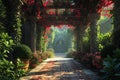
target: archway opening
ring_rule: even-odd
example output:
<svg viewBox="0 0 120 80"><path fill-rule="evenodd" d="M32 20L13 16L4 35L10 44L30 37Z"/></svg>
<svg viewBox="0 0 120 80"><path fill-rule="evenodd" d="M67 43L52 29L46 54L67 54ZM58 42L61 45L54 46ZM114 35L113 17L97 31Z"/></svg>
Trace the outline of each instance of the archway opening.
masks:
<svg viewBox="0 0 120 80"><path fill-rule="evenodd" d="M47 34L48 40L47 49L53 49L56 54L63 54L67 52L71 49L75 49L74 40L74 26L70 25L63 24L61 25L52 25L50 26L48 31L46 31L50 33Z"/></svg>

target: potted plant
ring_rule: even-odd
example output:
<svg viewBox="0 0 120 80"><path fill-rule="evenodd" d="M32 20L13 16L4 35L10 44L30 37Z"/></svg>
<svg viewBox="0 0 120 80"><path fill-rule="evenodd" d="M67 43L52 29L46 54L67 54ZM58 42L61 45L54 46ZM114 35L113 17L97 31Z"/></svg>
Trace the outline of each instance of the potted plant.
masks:
<svg viewBox="0 0 120 80"><path fill-rule="evenodd" d="M29 65L29 61L32 57L32 52L30 48L26 45L22 44L21 44L14 46L13 50L14 48L13 53L13 55L16 61L18 57L24 64L24 67L23 67L27 72Z"/></svg>

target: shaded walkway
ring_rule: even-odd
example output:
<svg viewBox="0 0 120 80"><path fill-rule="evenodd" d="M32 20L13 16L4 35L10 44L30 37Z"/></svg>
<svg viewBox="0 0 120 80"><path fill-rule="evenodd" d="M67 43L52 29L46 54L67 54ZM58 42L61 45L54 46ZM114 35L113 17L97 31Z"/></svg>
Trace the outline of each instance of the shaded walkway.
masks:
<svg viewBox="0 0 120 80"><path fill-rule="evenodd" d="M48 59L41 64L39 65L34 69L29 72L27 76L24 77L20 80L99 80L97 76L91 71L87 69L86 69L79 63L71 58L52 58Z"/></svg>

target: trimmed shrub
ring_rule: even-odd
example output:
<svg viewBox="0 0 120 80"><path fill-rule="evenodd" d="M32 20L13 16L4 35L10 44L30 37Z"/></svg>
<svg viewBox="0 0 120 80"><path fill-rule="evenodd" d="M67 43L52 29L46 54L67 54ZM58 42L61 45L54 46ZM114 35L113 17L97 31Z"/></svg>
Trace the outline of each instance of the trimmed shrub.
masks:
<svg viewBox="0 0 120 80"><path fill-rule="evenodd" d="M30 48L26 45L22 44L14 46L14 48L13 52L14 58L27 59L33 58L32 57L32 52Z"/></svg>

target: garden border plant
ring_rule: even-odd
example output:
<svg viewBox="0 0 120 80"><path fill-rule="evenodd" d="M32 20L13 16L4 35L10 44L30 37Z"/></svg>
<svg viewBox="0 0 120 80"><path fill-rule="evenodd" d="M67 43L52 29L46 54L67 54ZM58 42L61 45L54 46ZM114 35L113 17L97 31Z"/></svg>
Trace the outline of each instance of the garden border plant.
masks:
<svg viewBox="0 0 120 80"><path fill-rule="evenodd" d="M1 33L0 36L0 73L3 73L1 74L0 75L0 80L17 80L22 76L25 74L24 70L19 67L22 67L23 65L20 60L15 61L18 62L16 63L17 65L15 70L15 66L12 61L9 60L8 54L12 54L10 52L12 51L12 47L14 44L12 38L11 40L11 36L10 38L7 33Z"/></svg>
<svg viewBox="0 0 120 80"><path fill-rule="evenodd" d="M27 71L29 66L29 62L32 57L32 51L31 50L27 45L23 44L18 44L20 45L15 45L13 49L15 49L13 51L13 55L15 60L15 64L16 64L16 60L19 58L24 64L24 67L23 68Z"/></svg>

